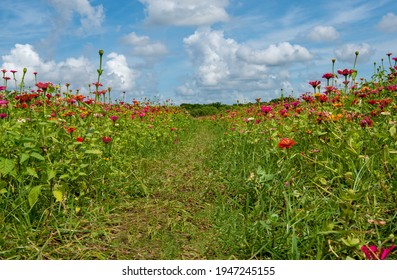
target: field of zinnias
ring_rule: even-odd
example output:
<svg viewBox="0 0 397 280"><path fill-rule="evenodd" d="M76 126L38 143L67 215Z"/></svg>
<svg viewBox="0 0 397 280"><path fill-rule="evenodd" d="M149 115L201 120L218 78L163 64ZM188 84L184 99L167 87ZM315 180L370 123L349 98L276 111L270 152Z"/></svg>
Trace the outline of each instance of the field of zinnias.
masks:
<svg viewBox="0 0 397 280"><path fill-rule="evenodd" d="M269 102L261 102L259 97L254 104L238 104L213 116L197 119L190 117L182 108L168 104L158 105L148 102L109 102L111 89L101 90L102 55L100 51L101 62L91 98L69 90L67 85L63 87L40 82L30 91L24 88L23 77L18 86L14 73L15 89L11 90L7 69L3 71L4 85L1 89L0 136L0 258L38 258L42 256L29 247L29 240L36 235L26 233L48 234L45 227L53 227L60 236L66 224L79 219L79 215L89 215L91 208L120 196L132 200L141 197L151 200L151 189L132 171L142 163L142 158L156 158L173 151L183 141L188 143L198 126L212 134L215 128L221 132L212 142L211 154L207 163L211 170L211 178L222 186L217 189L209 185L201 185L202 189L211 189L210 194L213 204L210 221L216 248L203 258L274 259L396 259L394 244L397 227L397 59L388 54L389 65L376 68L370 80L358 79L356 69L342 69L324 74L323 80L311 81L313 92L303 94L300 98L285 97ZM57 255L56 258L71 258ZM76 231L79 224L74 222Z"/></svg>

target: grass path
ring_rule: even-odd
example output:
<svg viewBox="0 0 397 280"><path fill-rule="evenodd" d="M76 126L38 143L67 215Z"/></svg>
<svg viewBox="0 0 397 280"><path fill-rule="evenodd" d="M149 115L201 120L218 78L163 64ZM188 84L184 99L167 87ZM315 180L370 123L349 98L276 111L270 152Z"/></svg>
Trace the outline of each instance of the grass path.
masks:
<svg viewBox="0 0 397 280"><path fill-rule="evenodd" d="M216 140L217 134L211 127L202 123L198 123L197 127L193 128L193 132L188 140L179 142L175 151L170 152L163 158L150 161L140 176L151 194L146 197L136 199L127 204L121 206L119 210L109 218L119 223L113 229L111 240L116 249L114 257L118 259L207 259L212 257L216 236L210 222L213 209L213 189L222 187L220 183L216 181L206 162L211 159L211 151L212 145Z"/></svg>

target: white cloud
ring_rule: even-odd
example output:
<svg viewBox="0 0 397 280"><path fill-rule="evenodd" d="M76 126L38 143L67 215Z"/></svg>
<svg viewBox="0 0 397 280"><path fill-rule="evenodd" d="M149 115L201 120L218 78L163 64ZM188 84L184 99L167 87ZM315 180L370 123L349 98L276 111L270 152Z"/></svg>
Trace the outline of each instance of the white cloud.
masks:
<svg viewBox="0 0 397 280"><path fill-rule="evenodd" d="M355 58L355 52L359 50L359 54L357 63L368 62L369 60L375 52L374 48L367 43L362 43L360 44L346 44L339 48L334 50L335 55L337 60L339 60L343 62L353 62Z"/></svg>
<svg viewBox="0 0 397 280"><path fill-rule="evenodd" d="M277 69L280 67L288 67L291 63L309 60L312 56L309 51L298 45L292 45L286 42L275 45L271 45L264 49L254 49L248 46L237 43L234 39L225 38L223 32L208 28L198 30L190 36L184 39L185 47L196 67L195 77L191 81L178 87L176 91L179 96L191 96L194 94L201 94L202 101L211 100L223 100L228 102L232 102L244 95L248 100L263 94L265 90L270 95L275 95L273 89L277 88L278 92L282 84L286 85L289 78L289 72L285 69Z"/></svg>
<svg viewBox="0 0 397 280"><path fill-rule="evenodd" d="M2 69L13 70L17 70L17 79L20 79L23 67L26 67L28 71L26 75L25 82L26 86L34 86L34 77L33 72L38 72L38 80L43 82L48 81L61 84L70 83L72 88L78 88L83 89L97 79L97 67L96 62L89 61L86 57L69 58L64 61L56 62L52 60L44 61L31 45L27 44L26 45L16 44L9 54L2 56ZM139 75L139 73L129 68L125 57L116 53L109 53L105 62L104 73L101 79L104 87L111 87L115 90L133 90L135 86L135 81Z"/></svg>
<svg viewBox="0 0 397 280"><path fill-rule="evenodd" d="M255 64L278 65L302 61L306 61L312 59L312 54L305 48L299 45L292 45L288 42L283 42L276 45L274 43L267 48L262 50L254 50L250 48L245 46L241 46L238 51L238 56L244 60L250 63Z"/></svg>
<svg viewBox="0 0 397 280"><path fill-rule="evenodd" d="M80 22L81 26L78 30L79 33L90 33L95 32L99 30L105 17L103 7L102 5L94 6L90 4L89 0L47 0L50 5L54 7L54 8L58 14L55 21L57 26L55 27L62 29L69 25L69 24L73 19L74 14L77 13L80 17Z"/></svg>
<svg viewBox="0 0 397 280"><path fill-rule="evenodd" d="M397 15L396 15L393 13L389 13L382 17L382 18L379 24L378 25L379 28L385 32L397 32Z"/></svg>
<svg viewBox="0 0 397 280"><path fill-rule="evenodd" d="M229 5L229 0L203 0L199 1L193 0L140 0L146 7L147 18L146 19L149 24L160 25L166 24L166 25L189 26L210 25L217 22L223 22L227 21L229 17L225 9Z"/></svg>
<svg viewBox="0 0 397 280"><path fill-rule="evenodd" d="M108 59L106 63L106 67L105 71L107 77L106 79L112 88L116 88L120 90L127 90L134 89L136 80L139 76L138 72L129 68L128 64L124 55L118 54L113 52L106 56Z"/></svg>
<svg viewBox="0 0 397 280"><path fill-rule="evenodd" d="M139 36L134 32L122 37L122 42L133 47L132 54L137 56L149 58L160 58L164 56L168 53L167 47L163 44L159 42L152 42L148 36Z"/></svg>
<svg viewBox="0 0 397 280"><path fill-rule="evenodd" d="M332 26L325 26L320 25L316 26L308 32L307 36L306 36L309 40L318 42L325 41L333 41L339 38L339 34L336 29Z"/></svg>

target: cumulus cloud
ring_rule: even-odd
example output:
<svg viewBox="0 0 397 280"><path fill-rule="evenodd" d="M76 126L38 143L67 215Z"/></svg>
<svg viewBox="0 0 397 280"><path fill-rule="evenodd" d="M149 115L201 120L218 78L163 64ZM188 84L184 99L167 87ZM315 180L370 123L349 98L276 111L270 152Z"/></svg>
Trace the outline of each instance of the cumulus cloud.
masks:
<svg viewBox="0 0 397 280"><path fill-rule="evenodd" d="M374 48L368 44L366 43L362 43L360 44L346 44L344 45L340 48L334 50L335 55L337 59L343 62L353 62L355 58L355 52L359 50L358 63L366 62L370 61L369 60L375 52Z"/></svg>
<svg viewBox="0 0 397 280"><path fill-rule="evenodd" d="M205 25L210 25L217 22L223 22L227 21L229 17L225 9L229 5L229 0L203 0L199 1L193 0L140 0L140 2L146 6L146 12L147 16L146 20L149 24L160 25L194 26Z"/></svg>
<svg viewBox="0 0 397 280"><path fill-rule="evenodd" d="M282 43L270 45L268 48L261 50L254 50L246 46L241 46L238 51L237 55L247 62L254 64L279 65L290 63L310 60L312 58L312 54L305 48L299 45L292 45L288 42L282 42Z"/></svg>
<svg viewBox="0 0 397 280"><path fill-rule="evenodd" d="M58 63L53 60L44 61L34 49L32 45L26 44L16 44L9 54L2 56L2 69L12 70L16 70L19 78L23 68L26 67L28 71L26 76L25 83L28 86L34 86L34 77L33 72L38 72L38 80L64 84L71 83L72 88L79 88L84 89L85 86L97 80L97 64L82 56L77 58L72 57ZM102 78L104 86L111 87L116 90L129 90L134 89L135 81L139 75L139 73L129 68L125 56L115 53L110 53L107 57Z"/></svg>
<svg viewBox="0 0 397 280"><path fill-rule="evenodd" d="M205 98L221 99L230 101L239 96L244 95L249 99L253 96L257 96L261 92L275 88L279 89L283 82L289 78L289 72L285 69L276 69L286 67L292 63L309 60L313 56L304 47L286 42L275 45L271 45L264 49L254 49L246 45L240 44L233 39L225 37L223 32L207 28L198 30L195 33L184 39L185 47L191 58L196 68L195 75L193 80L178 87L176 92L181 96L189 96L201 93L205 93ZM218 94L215 98L214 94Z"/></svg>
<svg viewBox="0 0 397 280"><path fill-rule="evenodd" d="M132 50L132 54L137 56L151 60L161 58L168 54L168 50L166 46L159 42L152 42L148 36L139 36L134 32L122 37L122 42L133 47Z"/></svg>
<svg viewBox="0 0 397 280"><path fill-rule="evenodd" d="M135 70L134 70L129 67L125 56L113 52L106 56L108 59L106 63L107 80L112 86L120 90L129 90L135 88L135 80L139 77L139 73Z"/></svg>
<svg viewBox="0 0 397 280"><path fill-rule="evenodd" d="M389 13L382 17L382 18L378 26L382 31L387 32L397 32L397 15L396 15L393 13Z"/></svg>
<svg viewBox="0 0 397 280"><path fill-rule="evenodd" d="M320 25L312 28L307 34L306 38L312 41L318 42L325 41L333 41L339 38L339 34L336 29L332 26L324 26Z"/></svg>
<svg viewBox="0 0 397 280"><path fill-rule="evenodd" d="M105 17L103 7L102 5L94 6L90 4L89 0L70 0L66 1L62 0L47 0L50 5L53 6L57 13L56 21L56 27L57 29L61 28L62 29L70 23L73 19L74 14L77 13L80 17L80 23L81 25L78 30L81 33L90 33L94 31L98 31Z"/></svg>

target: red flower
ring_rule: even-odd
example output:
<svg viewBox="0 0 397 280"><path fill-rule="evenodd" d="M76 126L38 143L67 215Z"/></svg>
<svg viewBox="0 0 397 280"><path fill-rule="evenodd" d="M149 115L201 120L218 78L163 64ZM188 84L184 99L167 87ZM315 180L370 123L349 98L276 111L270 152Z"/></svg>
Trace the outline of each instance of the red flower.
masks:
<svg viewBox="0 0 397 280"><path fill-rule="evenodd" d="M395 247L395 245L393 244L388 248L381 248L380 253L378 250L377 246L374 245L366 246L365 245L361 247L361 250L364 252L366 259L371 260L385 260L390 253Z"/></svg>
<svg viewBox="0 0 397 280"><path fill-rule="evenodd" d="M355 70L351 69L350 70L348 69L342 69L344 70L340 70L336 71L338 72L338 74L342 75L346 77L346 76L351 75L353 74Z"/></svg>
<svg viewBox="0 0 397 280"><path fill-rule="evenodd" d="M327 79L328 80L334 77L334 74L332 73L326 73L321 77Z"/></svg>
<svg viewBox="0 0 397 280"><path fill-rule="evenodd" d="M71 134L77 129L73 127L68 127L66 126L64 127L66 131L68 134Z"/></svg>
<svg viewBox="0 0 397 280"><path fill-rule="evenodd" d="M293 145L297 144L294 140L287 138L282 138L278 144L278 146L282 149L286 148L288 149L292 147Z"/></svg>
<svg viewBox="0 0 397 280"><path fill-rule="evenodd" d="M112 141L112 138L110 137L105 136L103 137L102 138L102 142L106 144Z"/></svg>
<svg viewBox="0 0 397 280"><path fill-rule="evenodd" d="M46 89L50 86L52 86L52 83L48 82L42 83L44 82L39 82L35 85L40 89L44 90L48 90Z"/></svg>
<svg viewBox="0 0 397 280"><path fill-rule="evenodd" d="M7 114L5 113L0 113L0 119L3 119L7 117Z"/></svg>
<svg viewBox="0 0 397 280"><path fill-rule="evenodd" d="M309 84L312 85L313 88L315 88L321 84L321 81L310 81Z"/></svg>
<svg viewBox="0 0 397 280"><path fill-rule="evenodd" d="M77 137L76 140L78 142L82 142L85 140L81 137Z"/></svg>

